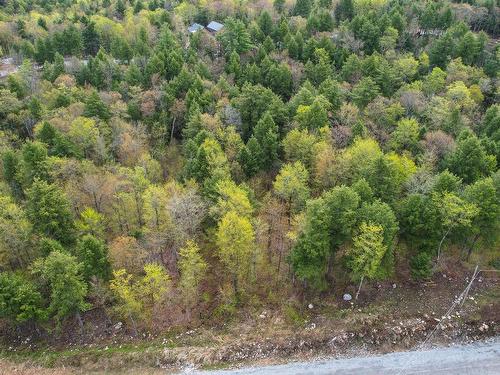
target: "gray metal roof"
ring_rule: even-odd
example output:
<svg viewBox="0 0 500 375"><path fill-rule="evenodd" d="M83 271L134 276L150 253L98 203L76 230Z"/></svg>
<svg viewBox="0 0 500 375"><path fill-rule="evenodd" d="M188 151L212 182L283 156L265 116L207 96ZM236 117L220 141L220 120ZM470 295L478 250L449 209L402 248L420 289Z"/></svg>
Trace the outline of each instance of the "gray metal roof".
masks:
<svg viewBox="0 0 500 375"><path fill-rule="evenodd" d="M224 25L215 21L212 21L207 25L207 29L211 30L209 31L214 31L216 32L221 30L224 26Z"/></svg>
<svg viewBox="0 0 500 375"><path fill-rule="evenodd" d="M188 27L188 31L191 33L194 33L198 31L203 29L204 27L201 25L197 23L193 23L192 25Z"/></svg>

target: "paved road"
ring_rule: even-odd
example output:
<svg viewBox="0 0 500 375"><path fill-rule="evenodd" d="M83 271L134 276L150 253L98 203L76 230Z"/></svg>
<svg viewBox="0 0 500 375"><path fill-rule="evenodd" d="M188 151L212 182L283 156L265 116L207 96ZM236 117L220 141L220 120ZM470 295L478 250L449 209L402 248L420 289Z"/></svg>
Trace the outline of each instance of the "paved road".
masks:
<svg viewBox="0 0 500 375"><path fill-rule="evenodd" d="M304 363L293 363L285 365L249 368L235 370L203 372L198 374L223 375L251 374L276 375L334 375L425 375L429 374L436 375L500 375L500 339L491 342L446 348L433 349L415 352L405 352L369 357L319 361Z"/></svg>

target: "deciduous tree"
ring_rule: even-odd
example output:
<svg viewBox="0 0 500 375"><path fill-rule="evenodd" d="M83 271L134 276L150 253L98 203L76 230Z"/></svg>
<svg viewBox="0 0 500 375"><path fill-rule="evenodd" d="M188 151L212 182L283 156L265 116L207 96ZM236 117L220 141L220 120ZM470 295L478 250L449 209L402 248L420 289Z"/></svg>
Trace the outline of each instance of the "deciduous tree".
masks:
<svg viewBox="0 0 500 375"><path fill-rule="evenodd" d="M191 316L191 311L193 307L198 301L200 292L200 284L205 276L207 269L207 264L201 255L198 245L190 239L179 252L180 259L178 264L180 272L180 277L179 284L183 297L183 303L185 303L187 319L190 320Z"/></svg>
<svg viewBox="0 0 500 375"><path fill-rule="evenodd" d="M1 272L0 275L0 317L7 320L13 324L18 325L27 322L37 322L45 320L47 316L46 311L43 307L43 301L41 293L37 289L35 284L20 273Z"/></svg>
<svg viewBox="0 0 500 375"><path fill-rule="evenodd" d="M355 297L357 300L364 278L374 278L378 268L387 249L383 242L383 229L380 225L368 224L364 222L360 225L357 235L353 239L353 245L349 253L350 257L349 265L352 273L352 278L356 281L360 281L359 287Z"/></svg>
<svg viewBox="0 0 500 375"><path fill-rule="evenodd" d="M218 255L230 275L231 275L236 301L240 302L241 286L248 279L250 271L250 263L255 250L255 236L253 227L248 218L243 217L234 211L230 211L221 219L218 225L216 235L216 240L218 248Z"/></svg>

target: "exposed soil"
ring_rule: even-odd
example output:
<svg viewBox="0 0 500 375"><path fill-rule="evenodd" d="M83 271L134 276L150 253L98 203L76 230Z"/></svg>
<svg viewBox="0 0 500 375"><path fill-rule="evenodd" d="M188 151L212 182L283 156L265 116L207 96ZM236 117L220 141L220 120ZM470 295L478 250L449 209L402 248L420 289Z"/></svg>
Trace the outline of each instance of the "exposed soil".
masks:
<svg viewBox="0 0 500 375"><path fill-rule="evenodd" d="M46 335L36 341L33 337L11 336L5 340L0 363L0 374L45 374L88 373L152 374L186 368L215 368L248 364L266 364L326 357L341 357L415 349L434 331L426 347L454 343L465 343L500 335L500 281L496 272L482 272L475 281L465 302L448 316L442 317L467 285L472 272L458 263L449 265L435 275L432 281L422 284L408 282L401 284L383 283L365 287L357 303L344 302L341 295L317 297L311 301L303 300L292 316L284 310L262 309L248 309L229 322L220 322L214 326L195 329L184 332L169 332L156 336L144 334L141 338L131 337L122 324L101 322L98 311L89 312L84 320L98 323L86 324L84 335L80 335L76 325L57 338Z"/></svg>

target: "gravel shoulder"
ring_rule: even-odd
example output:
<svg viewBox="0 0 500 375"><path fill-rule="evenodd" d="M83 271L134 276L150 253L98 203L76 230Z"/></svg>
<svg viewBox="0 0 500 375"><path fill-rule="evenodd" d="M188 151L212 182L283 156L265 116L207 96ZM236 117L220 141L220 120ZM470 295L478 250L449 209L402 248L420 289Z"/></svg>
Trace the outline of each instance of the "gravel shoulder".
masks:
<svg viewBox="0 0 500 375"><path fill-rule="evenodd" d="M448 375L464 375L471 374L496 375L500 373L500 337L492 340L467 345L416 351L391 353L379 356L294 363L284 365L246 368L233 370L194 372L198 374L215 375L248 375L252 374L271 375L313 374L318 375L326 374L347 375L361 374L368 375L420 375L425 374Z"/></svg>

